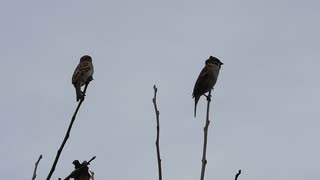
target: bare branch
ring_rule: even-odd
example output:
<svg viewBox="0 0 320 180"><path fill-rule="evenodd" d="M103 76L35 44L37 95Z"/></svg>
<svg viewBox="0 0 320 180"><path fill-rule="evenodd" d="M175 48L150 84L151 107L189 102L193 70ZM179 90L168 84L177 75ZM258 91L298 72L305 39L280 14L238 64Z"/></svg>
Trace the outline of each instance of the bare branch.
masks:
<svg viewBox="0 0 320 180"><path fill-rule="evenodd" d="M36 173L38 166L39 163L42 158L42 156L41 154L35 164L34 172L33 173L32 180L35 180L37 175L36 174Z"/></svg>
<svg viewBox="0 0 320 180"><path fill-rule="evenodd" d="M235 176L235 180L237 180L240 174L241 174L241 170L239 170L237 174Z"/></svg>
<svg viewBox="0 0 320 180"><path fill-rule="evenodd" d="M202 164L201 171L201 175L200 180L204 180L206 164L207 164L206 154L207 148L207 143L208 129L210 122L209 117L209 113L211 98L211 90L210 90L208 95L207 98L207 108L206 117L206 121L204 129L204 136L203 149Z"/></svg>
<svg viewBox="0 0 320 180"><path fill-rule="evenodd" d="M50 171L46 179L46 180L50 180L51 177L54 171L62 151L70 135L70 132L73 124L75 120L77 114L81 105L83 102L85 98L85 95L88 85L92 79L89 79L85 86L83 93L83 95L79 102L77 107L73 115L67 131L63 141L60 147L57 152L57 154L55 158L54 162Z"/></svg>
<svg viewBox="0 0 320 180"><path fill-rule="evenodd" d="M162 180L162 176L161 159L160 155L159 140L160 131L159 114L160 114L158 109L157 106L156 101L157 89L156 85L153 86L154 92L154 97L152 101L153 101L155 111L156 115L157 128L156 126L157 132L156 142L157 156L158 166L159 180Z"/></svg>

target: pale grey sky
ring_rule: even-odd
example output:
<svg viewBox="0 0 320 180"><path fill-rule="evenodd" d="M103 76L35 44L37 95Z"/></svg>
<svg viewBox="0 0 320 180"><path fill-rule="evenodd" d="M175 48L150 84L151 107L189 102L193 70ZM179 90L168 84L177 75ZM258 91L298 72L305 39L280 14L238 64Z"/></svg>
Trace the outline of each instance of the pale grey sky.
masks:
<svg viewBox="0 0 320 180"><path fill-rule="evenodd" d="M209 55L217 56L224 63L213 96L209 134L206 179L231 180L239 169L244 170L238 180L296 180L319 179L320 126L319 117L320 88L319 77L320 39L319 34L320 2L313 0L300 1L296 0L192 1L148 1L144 0L130 1L40 1L2 0L0 4L1 39L0 44L2 64L0 74L3 78L0 107L2 123L0 127L1 157L0 173L4 179L31 179L34 163L40 154L44 156L39 165L37 180L46 178L76 106L75 92L71 82L71 76L82 55L87 54L92 56L95 67L94 79L87 91L87 98L82 106L52 179L67 176L73 169L72 160L77 159L83 161L98 156L89 167L96 173L96 179L108 179L121 180L125 179L144 180L158 179L155 145L156 124L152 101L154 83L158 86L158 104L160 112L161 133L160 142L164 180L199 180L206 104L204 97L200 99L197 119L193 117L193 100L191 96L195 81Z"/></svg>

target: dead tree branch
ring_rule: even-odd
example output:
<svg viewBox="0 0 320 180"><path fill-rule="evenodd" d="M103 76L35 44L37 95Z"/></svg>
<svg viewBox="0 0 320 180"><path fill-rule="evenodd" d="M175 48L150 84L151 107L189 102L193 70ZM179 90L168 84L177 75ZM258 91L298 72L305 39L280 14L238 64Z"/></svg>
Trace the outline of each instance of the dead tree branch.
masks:
<svg viewBox="0 0 320 180"><path fill-rule="evenodd" d="M160 155L159 140L160 130L159 115L160 113L157 107L156 101L157 89L156 85L153 86L154 92L154 96L152 101L153 101L155 111L156 115L156 119L157 125L156 129L157 129L156 143L154 144L156 144L157 156L158 166L159 180L162 180L162 176L161 159Z"/></svg>
<svg viewBox="0 0 320 180"><path fill-rule="evenodd" d="M88 85L92 79L89 79L85 86L83 93L83 95L79 102L77 107L73 115L67 131L63 141L60 147L57 152L57 154L55 158L54 162L50 171L46 179L46 180L50 180L51 177L54 171L62 151L70 135L70 132L74 122L77 114L81 105L83 102L85 98L85 95Z"/></svg>
<svg viewBox="0 0 320 180"><path fill-rule="evenodd" d="M239 170L237 174L235 176L235 180L237 180L240 174L241 174L241 170Z"/></svg>
<svg viewBox="0 0 320 180"><path fill-rule="evenodd" d="M207 143L208 129L210 122L209 117L209 113L211 98L211 90L210 90L208 95L207 98L207 108L206 117L206 121L204 129L204 136L203 149L202 164L201 171L201 175L200 180L204 180L206 164L207 164L206 154L207 150Z"/></svg>
<svg viewBox="0 0 320 180"><path fill-rule="evenodd" d="M32 180L35 180L37 175L36 174L36 173L38 166L39 163L42 158L42 156L41 154L35 164L34 172L33 173Z"/></svg>

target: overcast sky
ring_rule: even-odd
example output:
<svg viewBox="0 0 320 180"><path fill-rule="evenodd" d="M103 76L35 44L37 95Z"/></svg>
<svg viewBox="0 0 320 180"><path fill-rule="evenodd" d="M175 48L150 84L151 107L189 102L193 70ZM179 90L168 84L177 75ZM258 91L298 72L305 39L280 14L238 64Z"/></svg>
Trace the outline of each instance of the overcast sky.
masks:
<svg viewBox="0 0 320 180"><path fill-rule="evenodd" d="M3 179L31 179L35 162L40 154L44 155L38 167L38 179L46 179L58 149L63 139L72 115L77 105L75 91L71 83L71 77L81 55L90 54L95 67L94 80L88 88L86 98L80 110L68 141L62 153L52 179L63 178L73 170L72 160L89 160L93 155L97 156L90 166L97 180L157 180L158 176L155 145L156 131L155 115L152 102L154 84L158 85L158 105L160 112L161 133L160 142L164 180L190 180L199 179L200 175L206 104L205 97L199 100L197 118L193 117L194 101L191 96L194 84L209 55L218 57L224 64L214 91L211 109L211 123L209 129L206 179L231 180L240 168L243 172L238 180L298 180L319 179L320 126L319 117L320 87L319 78L320 38L319 34L320 2L315 0L242 0L201 1L179 0L94 1L74 0L70 1L2 0L0 4L0 16L1 28L0 39L1 59L0 74L2 78L0 109L2 123L0 127L1 156L0 173Z"/></svg>

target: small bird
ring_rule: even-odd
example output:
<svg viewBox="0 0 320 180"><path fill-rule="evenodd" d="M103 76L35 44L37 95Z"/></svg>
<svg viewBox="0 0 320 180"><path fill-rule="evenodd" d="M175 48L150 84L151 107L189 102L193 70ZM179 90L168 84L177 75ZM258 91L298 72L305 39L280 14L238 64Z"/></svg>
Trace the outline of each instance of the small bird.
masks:
<svg viewBox="0 0 320 180"><path fill-rule="evenodd" d="M73 74L72 79L72 84L74 85L76 92L76 100L78 101L82 98L83 94L81 90L81 87L93 79L94 68L92 63L92 59L89 55L85 55L80 58L80 61Z"/></svg>
<svg viewBox="0 0 320 180"><path fill-rule="evenodd" d="M199 75L194 87L193 94L193 98L195 98L194 116L196 117L196 112L197 104L201 96L210 91L214 86L217 81L217 80L221 66L223 64L218 58L211 56L205 62L205 67L204 67Z"/></svg>
<svg viewBox="0 0 320 180"><path fill-rule="evenodd" d="M74 178L74 180L89 180L91 176L90 175L88 171L89 169L87 165L89 164L85 161L84 161L80 164L81 163L77 160L74 160L73 163L75 167L75 169L66 179Z"/></svg>
<svg viewBox="0 0 320 180"><path fill-rule="evenodd" d="M76 167L74 168L77 169L81 167L81 165L79 161L80 160L74 160L72 164Z"/></svg>

